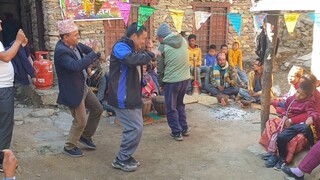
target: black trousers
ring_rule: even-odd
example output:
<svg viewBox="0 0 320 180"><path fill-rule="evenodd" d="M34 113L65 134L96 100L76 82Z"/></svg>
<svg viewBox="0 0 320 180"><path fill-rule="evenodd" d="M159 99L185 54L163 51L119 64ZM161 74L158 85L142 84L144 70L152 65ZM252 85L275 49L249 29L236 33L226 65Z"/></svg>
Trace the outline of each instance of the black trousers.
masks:
<svg viewBox="0 0 320 180"><path fill-rule="evenodd" d="M10 145L12 137L14 122L14 91L13 87L8 87L10 88L0 88L0 150L7 149L11 146ZM3 160L2 153L0 155L0 164L2 164Z"/></svg>
<svg viewBox="0 0 320 180"><path fill-rule="evenodd" d="M277 139L277 143L279 154L281 160L285 160L287 155L287 145L290 140L294 138L297 134L302 133L307 139L310 146L312 146L314 143L314 139L312 131L310 127L311 126L309 126L305 124L296 124L287 128L281 133L278 135Z"/></svg>

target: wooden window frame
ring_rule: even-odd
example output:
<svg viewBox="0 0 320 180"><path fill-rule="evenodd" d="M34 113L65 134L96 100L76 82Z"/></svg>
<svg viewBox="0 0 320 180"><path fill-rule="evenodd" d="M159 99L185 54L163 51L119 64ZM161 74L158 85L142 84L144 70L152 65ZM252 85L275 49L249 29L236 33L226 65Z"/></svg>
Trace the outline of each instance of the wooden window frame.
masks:
<svg viewBox="0 0 320 180"><path fill-rule="evenodd" d="M191 3L192 7L194 13L195 12L197 8L210 8L210 13L212 13L211 17L215 15L214 8L226 8L226 12L229 12L230 8L230 3L226 2L193 2ZM215 44L211 35L210 35L213 31L214 30L213 27L214 21L213 23L213 18L210 18L209 37L209 44L207 44L207 47L200 47L203 49L208 49L208 46L211 44ZM226 26L225 33L225 44L227 44L228 37L228 33L229 25L227 17L226 19L226 23L225 28ZM193 34L196 34L197 31L195 26L193 26L192 31ZM195 17L193 13L193 24L195 24ZM217 51L221 48L217 46ZM203 56L205 56L205 54L203 51ZM224 15L227 16L227 14Z"/></svg>

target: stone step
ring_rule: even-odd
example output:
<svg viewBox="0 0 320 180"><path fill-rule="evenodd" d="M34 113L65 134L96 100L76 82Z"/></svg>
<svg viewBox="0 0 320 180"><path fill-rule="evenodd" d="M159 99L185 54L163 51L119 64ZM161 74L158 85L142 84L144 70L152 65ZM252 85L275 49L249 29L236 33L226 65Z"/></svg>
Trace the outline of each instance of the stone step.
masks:
<svg viewBox="0 0 320 180"><path fill-rule="evenodd" d="M16 94L18 94L18 98L21 97L25 98L23 100L27 99L30 100L31 104L37 107L50 106L57 106L56 100L57 100L59 89L58 91L58 86L56 85L49 89L45 90L41 90L37 89L34 85L31 85L27 86L16 86Z"/></svg>

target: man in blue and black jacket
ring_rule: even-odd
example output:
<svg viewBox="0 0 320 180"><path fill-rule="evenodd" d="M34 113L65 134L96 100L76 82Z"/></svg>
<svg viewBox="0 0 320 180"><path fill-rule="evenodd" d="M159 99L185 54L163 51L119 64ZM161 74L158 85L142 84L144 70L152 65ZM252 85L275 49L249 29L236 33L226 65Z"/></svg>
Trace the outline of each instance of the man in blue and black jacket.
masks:
<svg viewBox="0 0 320 180"><path fill-rule="evenodd" d="M136 150L140 142L143 129L142 106L141 84L142 80L142 65L148 64L155 56L153 52L142 50L145 46L145 42L147 37L147 32L144 26L137 28L137 23L133 23L128 28L124 37L121 38L113 47L110 59L109 86L108 103L113 106L117 117L124 128L122 142L117 156L112 163L112 167L126 171L135 171L140 164L139 162L132 157L132 155Z"/></svg>

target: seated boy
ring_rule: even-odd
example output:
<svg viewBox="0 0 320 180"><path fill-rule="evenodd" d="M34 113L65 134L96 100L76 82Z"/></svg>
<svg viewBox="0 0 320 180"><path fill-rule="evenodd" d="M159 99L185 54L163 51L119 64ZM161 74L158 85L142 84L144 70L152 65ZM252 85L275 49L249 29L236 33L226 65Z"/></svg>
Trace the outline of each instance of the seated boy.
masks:
<svg viewBox="0 0 320 180"><path fill-rule="evenodd" d="M301 138L305 137L311 147L313 145L316 137L313 133L311 126L313 124L318 125L317 119L319 114L316 110L315 104L315 100L313 94L315 88L314 84L309 81L305 81L300 84L295 94L287 99L285 106L285 110L283 119L287 128L278 135L277 140L277 144L279 156L273 156L268 159L265 165L268 167L273 167L273 165L276 170L280 170L284 163L289 163L292 159L292 157L287 158L290 151L297 152L297 150L292 150L290 143L296 143L294 148L298 148L299 143L305 144L304 143L303 139L299 138L296 141L298 142L291 142L300 133L304 134ZM304 113L307 113L309 117L302 122L297 124L292 124L291 119ZM277 119L270 119L267 123L274 124L275 128L279 126L279 120L277 123ZM266 127L264 132L260 140L260 143L263 144L265 134L269 130L266 130L269 127ZM299 147L301 152L303 147ZM274 123L270 123L271 120ZM298 141L302 140L301 142Z"/></svg>
<svg viewBox="0 0 320 180"><path fill-rule="evenodd" d="M147 65L143 65L143 72L142 89L142 97L145 98L149 98L157 95L158 93L157 88L156 90L156 86L151 76L148 74L147 69Z"/></svg>
<svg viewBox="0 0 320 180"><path fill-rule="evenodd" d="M191 33L188 37L188 42L189 46L188 49L189 55L189 59L190 71L192 75L194 74L194 70L196 70L196 79L199 83L201 88L205 89L209 82L210 70L211 69L206 66L202 66L202 54L201 50L196 43L196 35L192 34ZM200 75L200 74L204 72L205 74L205 82L204 86L202 85ZM191 84L189 84L188 90L191 90Z"/></svg>
<svg viewBox="0 0 320 180"><path fill-rule="evenodd" d="M209 67L211 68L212 67L216 64L217 57L216 56L216 45L213 44L209 46L209 50L205 57L204 64Z"/></svg>
<svg viewBox="0 0 320 180"><path fill-rule="evenodd" d="M242 87L246 87L248 84L248 79L246 74L243 69L242 54L242 52L240 48L240 42L236 40L235 40L232 45L232 49L229 50L228 54L229 58L228 60L229 64L233 66L236 69L237 73L237 81L239 86Z"/></svg>

